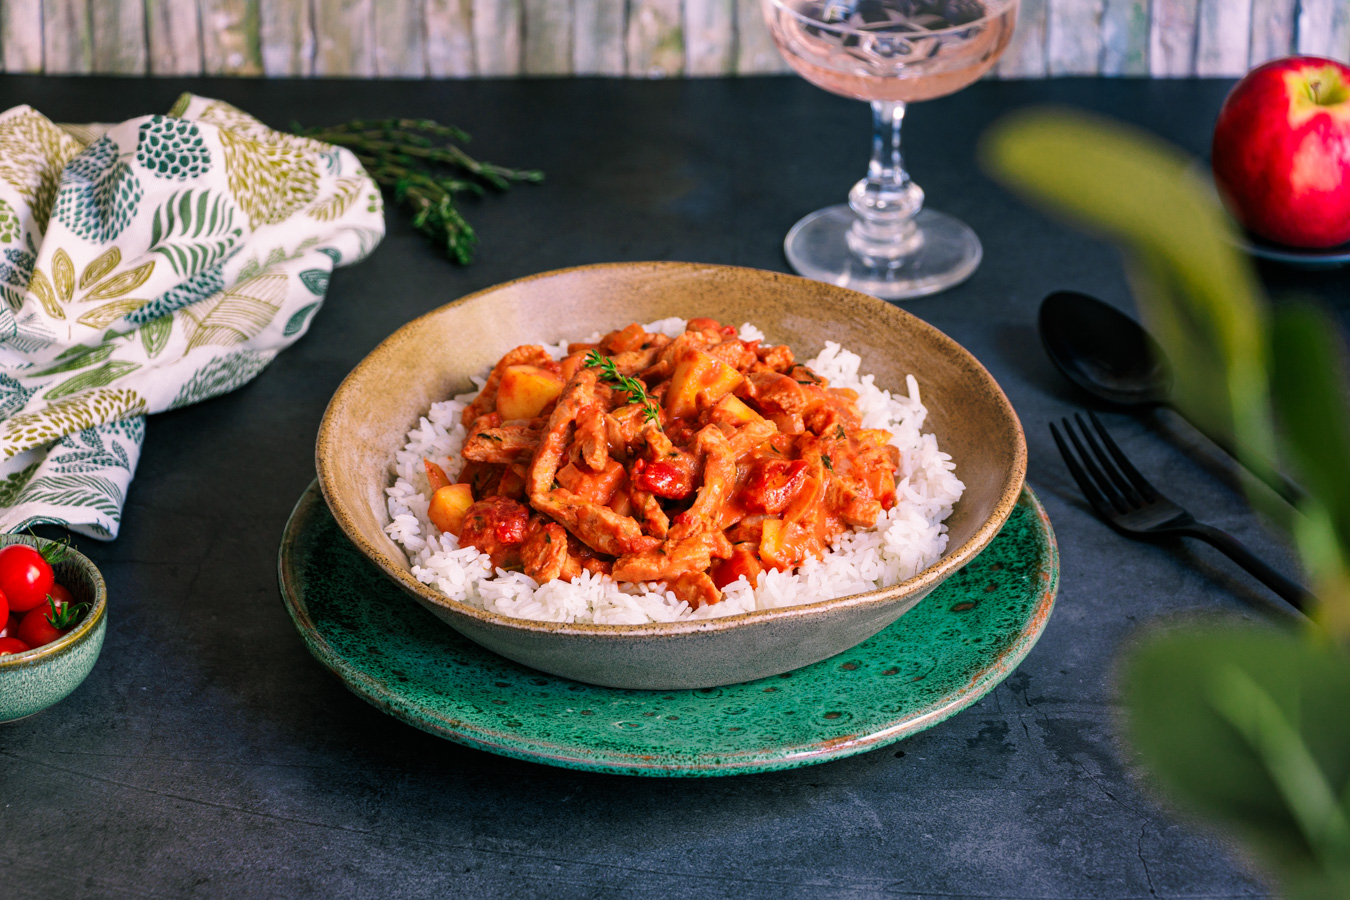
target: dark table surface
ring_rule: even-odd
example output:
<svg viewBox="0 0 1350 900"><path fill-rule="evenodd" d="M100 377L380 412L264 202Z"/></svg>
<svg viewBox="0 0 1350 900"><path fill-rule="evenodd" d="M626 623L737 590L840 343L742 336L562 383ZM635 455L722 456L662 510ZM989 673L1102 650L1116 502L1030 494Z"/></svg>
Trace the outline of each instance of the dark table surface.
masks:
<svg viewBox="0 0 1350 900"><path fill-rule="evenodd" d="M154 418L116 542L78 541L103 570L110 589L109 633L98 666L64 703L0 731L0 894L12 898L85 897L992 897L1246 897L1268 890L1231 844L1166 809L1124 762L1113 674L1118 655L1143 625L1179 613L1215 613L1254 620L1280 616L1279 602L1208 547L1132 544L1092 517L1054 451L1045 423L1081 405L1043 356L1033 326L1039 300L1052 289L1076 288L1131 307L1115 251L1024 208L974 167L978 135L1008 109L1048 101L1120 116L1196 152L1203 151L1227 82L1086 80L979 84L955 96L914 106L905 125L909 166L933 205L969 221L985 243L984 264L964 286L904 307L955 337L988 367L1009 395L1027 430L1031 483L1050 512L1063 553L1059 604L1041 640L1016 673L976 705L903 743L827 764L778 773L703 780L643 779L562 770L474 751L405 726L358 699L309 656L278 599L275 557L289 510L313 478L313 438L327 400L345 374L386 335L411 318L468 292L521 275L595 261L675 259L786 270L780 240L798 216L842 199L867 162L868 112L792 78L663 82L569 81L420 83L0 78L0 105L28 103L57 121L107 121L167 110L182 89L229 100L275 126L399 115L434 117L469 129L482 159L544 168L549 180L467 208L483 239L478 261L461 269L439 258L397 213L373 258L339 272L310 332L242 390ZM1290 551L1248 511L1222 456L1167 413L1144 421L1113 412L1104 417L1144 471L1162 474L1172 495L1291 571ZM1345 275L1262 270L1273 287L1316 293L1344 312Z"/></svg>

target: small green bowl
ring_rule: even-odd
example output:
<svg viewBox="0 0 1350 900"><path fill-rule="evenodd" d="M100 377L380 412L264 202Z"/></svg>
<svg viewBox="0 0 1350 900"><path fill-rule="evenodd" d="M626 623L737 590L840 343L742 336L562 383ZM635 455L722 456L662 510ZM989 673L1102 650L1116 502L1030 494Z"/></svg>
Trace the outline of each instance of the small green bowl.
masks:
<svg viewBox="0 0 1350 900"><path fill-rule="evenodd" d="M76 603L88 603L90 608L74 629L57 640L22 653L0 656L0 723L13 721L36 713L64 699L86 678L98 658L105 637L107 598L106 585L97 567L86 557L72 549L54 568L56 581L70 591ZM0 535L0 547L20 543L39 546L50 542L23 535Z"/></svg>

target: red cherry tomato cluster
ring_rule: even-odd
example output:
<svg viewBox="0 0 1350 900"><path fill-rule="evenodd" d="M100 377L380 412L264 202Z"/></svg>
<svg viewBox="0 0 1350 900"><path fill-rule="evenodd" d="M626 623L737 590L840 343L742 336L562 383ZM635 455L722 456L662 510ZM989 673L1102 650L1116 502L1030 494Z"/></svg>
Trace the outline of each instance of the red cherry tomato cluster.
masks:
<svg viewBox="0 0 1350 900"><path fill-rule="evenodd" d="M87 609L87 604L75 604L69 590L55 582L55 576L49 561L40 551L26 544L13 544L0 549L0 656L23 652L54 641L72 629Z"/></svg>

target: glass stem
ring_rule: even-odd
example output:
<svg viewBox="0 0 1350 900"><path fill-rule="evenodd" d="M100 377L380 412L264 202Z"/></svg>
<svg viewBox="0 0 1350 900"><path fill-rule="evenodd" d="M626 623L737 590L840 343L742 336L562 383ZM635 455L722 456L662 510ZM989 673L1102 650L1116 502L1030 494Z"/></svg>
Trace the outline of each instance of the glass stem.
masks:
<svg viewBox="0 0 1350 900"><path fill-rule="evenodd" d="M848 203L857 216L847 236L849 248L867 266L897 267L918 248L922 238L912 220L923 205L923 191L911 181L903 165L900 144L901 127L907 105L900 101L872 101L874 131L872 153L867 175L851 189Z"/></svg>

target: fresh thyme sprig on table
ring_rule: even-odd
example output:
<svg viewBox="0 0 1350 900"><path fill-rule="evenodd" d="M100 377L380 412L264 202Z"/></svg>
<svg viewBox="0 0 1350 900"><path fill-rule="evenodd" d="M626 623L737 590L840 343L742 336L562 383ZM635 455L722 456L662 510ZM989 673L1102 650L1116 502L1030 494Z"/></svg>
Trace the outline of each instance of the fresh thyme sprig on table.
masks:
<svg viewBox="0 0 1350 900"><path fill-rule="evenodd" d="M613 360L592 349L584 359L583 364L588 368L600 368L602 381L619 388L642 405L644 420L660 428L659 408L647 392L643 383L634 377L621 374Z"/></svg>
<svg viewBox="0 0 1350 900"><path fill-rule="evenodd" d="M471 262L479 237L457 208L456 198L463 194L483 195L489 187L503 192L516 182L539 182L544 178L541 171L512 169L475 160L452 142L467 143L471 137L460 129L424 119L387 119L305 128L295 125L292 129L300 135L349 149L381 187L391 192L395 202L407 206L413 214L413 225L462 266Z"/></svg>

